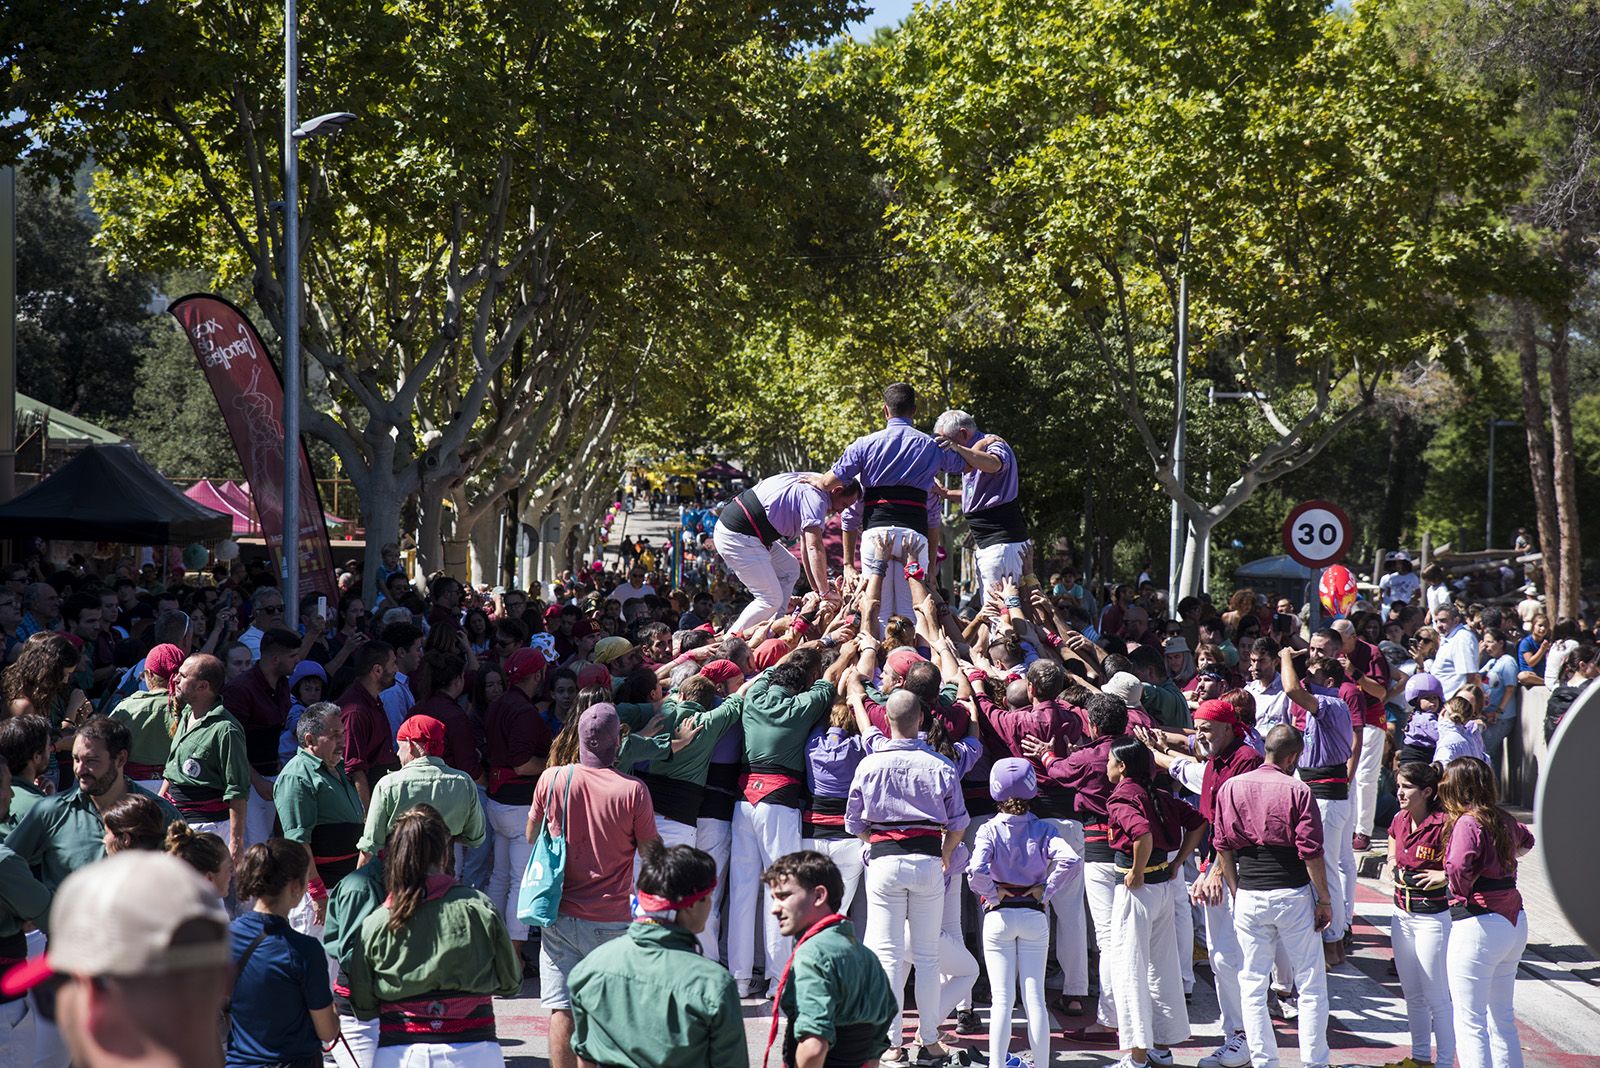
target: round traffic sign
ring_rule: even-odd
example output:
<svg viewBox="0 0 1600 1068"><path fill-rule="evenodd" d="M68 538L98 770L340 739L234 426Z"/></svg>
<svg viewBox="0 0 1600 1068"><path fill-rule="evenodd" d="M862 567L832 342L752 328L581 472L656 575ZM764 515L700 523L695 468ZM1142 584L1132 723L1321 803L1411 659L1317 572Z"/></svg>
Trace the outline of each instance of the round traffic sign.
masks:
<svg viewBox="0 0 1600 1068"><path fill-rule="evenodd" d="M1594 889L1600 879L1600 854L1594 850L1592 813L1600 793L1596 788L1593 755L1600 743L1600 686L1590 685L1569 709L1550 740L1538 779L1534 808L1538 832L1537 847L1541 850L1548 881L1557 903L1569 923L1591 948L1600 948L1600 910L1594 909Z"/></svg>
<svg viewBox="0 0 1600 1068"><path fill-rule="evenodd" d="M1287 553L1298 562L1309 568L1321 568L1340 561L1349 549L1351 537L1351 525L1347 516L1337 505L1325 500L1311 500L1299 504L1291 511L1283 527L1283 542Z"/></svg>

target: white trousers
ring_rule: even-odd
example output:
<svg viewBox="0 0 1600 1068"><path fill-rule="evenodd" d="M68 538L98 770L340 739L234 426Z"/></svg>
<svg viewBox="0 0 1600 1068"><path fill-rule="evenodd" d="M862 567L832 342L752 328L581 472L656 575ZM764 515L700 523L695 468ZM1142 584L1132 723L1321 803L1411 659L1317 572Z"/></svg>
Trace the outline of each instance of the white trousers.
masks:
<svg viewBox="0 0 1600 1068"><path fill-rule="evenodd" d="M1325 855L1325 869L1333 915L1331 924L1322 932L1322 940L1330 942L1341 940L1354 915L1354 899L1357 875L1352 839L1353 804L1349 799L1331 800L1317 798L1315 802L1321 817Z"/></svg>
<svg viewBox="0 0 1600 1068"><path fill-rule="evenodd" d="M897 539L902 547L902 556L913 555L926 569L928 544L926 536L908 528L896 526L881 526L864 530L861 541L861 555L864 569L870 571L874 562L883 561L886 568L882 589L879 616L880 626L895 614L915 619L915 615L909 585L904 574L905 559L898 561L889 559L889 542Z"/></svg>
<svg viewBox="0 0 1600 1068"><path fill-rule="evenodd" d="M918 1040L923 1046L938 1041L940 1020L934 1016L940 1001L941 986L939 969L940 933L943 918L944 874L940 856L889 855L874 858L866 865L867 926L863 943L879 958L895 995L897 1010L888 1038L893 1049L902 1046L901 1014L908 966L915 969L915 993L919 1009Z"/></svg>
<svg viewBox="0 0 1600 1068"><path fill-rule="evenodd" d="M712 856L716 864L718 884L712 895L712 906L705 929L700 933L699 940L703 953L708 960L719 961L723 959L720 953L722 917L727 896L732 827L731 821L713 819L701 816L697 821L695 846Z"/></svg>
<svg viewBox="0 0 1600 1068"><path fill-rule="evenodd" d="M0 1005L0 1068L32 1068L35 1062L36 1042L35 1014L27 997L20 997L13 1001Z"/></svg>
<svg viewBox="0 0 1600 1068"><path fill-rule="evenodd" d="M1113 862L1087 862L1082 866L1084 889L1099 951L1097 971L1100 989L1096 1017L1098 1023L1106 1027L1117 1027L1114 986L1112 978L1113 950L1115 939L1113 921L1113 909L1116 886L1122 882Z"/></svg>
<svg viewBox="0 0 1600 1068"><path fill-rule="evenodd" d="M1113 907L1115 935L1113 973L1119 1046L1126 1049L1164 1047L1185 1041L1189 1036L1189 1020L1178 966L1172 891L1180 884L1176 879L1131 890L1121 883L1116 887Z"/></svg>
<svg viewBox="0 0 1600 1068"><path fill-rule="evenodd" d="M775 991L793 941L779 933L777 918L771 913L770 892L761 881L761 875L777 858L800 849L800 810L766 803L755 805L741 799L736 805L732 825L732 839L729 878L727 967L737 982L747 983L754 974L754 937L757 907L763 909L764 974L769 994Z"/></svg>
<svg viewBox="0 0 1600 1068"><path fill-rule="evenodd" d="M245 847L263 842L271 838L276 817L276 812L273 800L261 798L252 787L248 795L245 835ZM278 776L267 777L268 783L275 785Z"/></svg>
<svg viewBox="0 0 1600 1068"><path fill-rule="evenodd" d="M185 822L197 833L213 833L222 839L225 844L229 842L230 820L227 816L219 821L211 821L188 817L184 817Z"/></svg>
<svg viewBox="0 0 1600 1068"><path fill-rule="evenodd" d="M1204 907L1207 946L1219 1005L1223 1042L1244 1029L1241 1003L1240 970L1243 959L1242 950L1234 926L1232 897L1225 885L1220 904Z"/></svg>
<svg viewBox="0 0 1600 1068"><path fill-rule="evenodd" d="M1021 542L1004 543L978 548L975 554L975 562L981 584L981 589L985 594L1003 579L1009 578L1019 582L1026 569L1026 559L1032 543L1026 540Z"/></svg>
<svg viewBox="0 0 1600 1068"><path fill-rule="evenodd" d="M1049 925L1044 913L1024 908L1010 908L987 911L982 917L982 946L991 989L990 1049L989 1068L1004 1068L1010 1045L1012 1030L1012 1011L1019 983L1033 1063L1038 1066L1048 1065L1051 1023L1045 1004L1044 975L1048 953Z"/></svg>
<svg viewBox="0 0 1600 1068"><path fill-rule="evenodd" d="M657 814L654 818L655 826L664 846L669 848L681 845L695 846L698 839L697 828Z"/></svg>
<svg viewBox="0 0 1600 1068"><path fill-rule="evenodd" d="M379 1047L374 1057L373 1068L503 1068L505 1061L499 1042L480 1041L467 1043L416 1043L404 1045Z"/></svg>
<svg viewBox="0 0 1600 1068"><path fill-rule="evenodd" d="M1519 913L1515 926L1496 912L1457 920L1451 926L1447 952L1449 984L1454 1009L1456 1054L1461 1068L1522 1068L1524 1062L1514 1012L1514 985L1517 966L1528 939L1527 913Z"/></svg>
<svg viewBox="0 0 1600 1068"><path fill-rule="evenodd" d="M1172 888L1171 899L1173 908L1174 940L1177 951L1178 969L1185 993L1192 991L1194 984L1194 911L1189 898L1189 888L1192 877L1198 872L1192 856L1182 867L1172 869Z"/></svg>
<svg viewBox="0 0 1600 1068"><path fill-rule="evenodd" d="M1431 914L1413 913L1395 908L1391 920L1391 940L1395 962L1405 1000L1411 1035L1413 1059L1447 1065L1453 1064L1455 1046L1454 1019L1447 968L1447 948L1452 928L1451 914L1447 911Z"/></svg>
<svg viewBox="0 0 1600 1068"><path fill-rule="evenodd" d="M373 1068L379 1040L379 1023L378 1019L364 1020L341 1013L339 1019L342 1041L337 1043L332 1052L333 1060L337 1068Z"/></svg>
<svg viewBox="0 0 1600 1068"><path fill-rule="evenodd" d="M1374 828L1379 779L1385 747L1386 733L1381 727L1367 726L1363 730L1361 751L1358 757L1355 780L1352 784L1352 801L1354 809L1352 834L1360 834L1371 838Z"/></svg>
<svg viewBox="0 0 1600 1068"><path fill-rule="evenodd" d="M28 1005L30 1018L34 1021L33 1038L34 1045L31 1057L25 1058L23 1063L32 1065L36 1068L67 1068L70 1062L70 1056L60 1031L53 1021L45 1019L38 1011L35 994L30 992L25 1000ZM36 929L26 932L25 937L29 958L36 957L44 953L47 947L47 936L41 931Z"/></svg>
<svg viewBox="0 0 1600 1068"><path fill-rule="evenodd" d="M1233 904L1235 930L1242 954L1239 978L1244 1025L1250 1048L1253 1068L1276 1068L1279 1064L1276 1041L1268 1009L1268 994L1276 946L1283 944L1294 967L1294 979L1298 994L1298 1028L1301 1063L1307 1068L1327 1066L1329 1058L1327 1039L1328 999L1322 944L1314 925L1315 890L1309 885L1300 888L1258 891L1239 889Z"/></svg>
<svg viewBox="0 0 1600 1068"><path fill-rule="evenodd" d="M1047 906L1053 918L1056 940L1057 960L1062 970L1063 988L1064 997L1086 997L1088 990L1087 954L1087 921L1085 913L1084 865L1076 866ZM1045 821L1055 827L1075 855L1083 857L1085 838L1082 824L1076 820L1051 818Z"/></svg>
<svg viewBox="0 0 1600 1068"><path fill-rule="evenodd" d="M963 891L963 878L957 874L945 876L944 900L939 945L939 969L941 988L937 1022L941 1022L948 1018L958 1005L968 1002L979 972L978 961L965 946L961 918Z"/></svg>
<svg viewBox="0 0 1600 1068"><path fill-rule="evenodd" d="M487 803L486 813L489 833L493 844L493 865L487 892L493 906L499 911L512 941L525 941L528 936L528 927L517 918L518 897L521 883L534 847L527 841L526 834L529 806L502 804L491 799Z"/></svg>
<svg viewBox="0 0 1600 1068"><path fill-rule="evenodd" d="M837 839L824 839L808 838L802 839L801 848L821 853L829 858L840 871L843 884L843 900L837 911L842 914L848 914L858 891L863 874L866 845L858 838L852 837Z"/></svg>
<svg viewBox="0 0 1600 1068"><path fill-rule="evenodd" d="M747 587L753 598L733 623L731 629L739 631L764 621L785 610L801 572L800 564L781 541L767 547L755 536L736 533L719 523L713 534L713 544L729 570Z"/></svg>

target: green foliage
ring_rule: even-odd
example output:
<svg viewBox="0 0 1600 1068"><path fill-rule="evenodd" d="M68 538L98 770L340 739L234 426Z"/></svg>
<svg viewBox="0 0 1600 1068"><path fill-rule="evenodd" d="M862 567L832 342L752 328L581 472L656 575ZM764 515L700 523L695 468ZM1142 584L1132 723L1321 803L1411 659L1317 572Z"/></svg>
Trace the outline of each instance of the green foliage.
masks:
<svg viewBox="0 0 1600 1068"><path fill-rule="evenodd" d="M164 474L173 478L242 478L238 457L218 406L187 339L172 317L164 314L145 323L147 338L136 353L137 365L131 412L115 424L117 431L131 440L144 458Z"/></svg>

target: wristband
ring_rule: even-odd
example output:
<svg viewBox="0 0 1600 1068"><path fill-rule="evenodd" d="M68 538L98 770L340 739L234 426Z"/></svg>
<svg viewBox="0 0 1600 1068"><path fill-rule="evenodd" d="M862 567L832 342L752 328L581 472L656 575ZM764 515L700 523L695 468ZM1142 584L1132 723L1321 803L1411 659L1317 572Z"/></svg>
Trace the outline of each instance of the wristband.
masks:
<svg viewBox="0 0 1600 1068"><path fill-rule="evenodd" d="M1008 608L1020 608L1022 603L1020 596L1010 596L1005 599L1005 606Z"/></svg>
<svg viewBox="0 0 1600 1068"><path fill-rule="evenodd" d="M988 675L983 671L977 669L967 672L967 678L969 682L988 682Z"/></svg>
<svg viewBox="0 0 1600 1068"><path fill-rule="evenodd" d="M839 643L830 635L825 634L819 639L819 643L825 648L833 648Z"/></svg>
<svg viewBox="0 0 1600 1068"><path fill-rule="evenodd" d="M796 615L791 621L791 625L797 634L804 635L810 630L810 623L802 616Z"/></svg>
<svg viewBox="0 0 1600 1068"><path fill-rule="evenodd" d="M906 578L916 580L920 582L925 582L926 578L926 571L919 561L913 560L905 564L904 573Z"/></svg>
<svg viewBox="0 0 1600 1068"><path fill-rule="evenodd" d="M323 902L327 900L329 895L327 888L323 881L320 877L308 883L307 892L314 902Z"/></svg>
<svg viewBox="0 0 1600 1068"><path fill-rule="evenodd" d="M1053 648L1060 648L1064 642L1061 636L1050 631L1044 631L1043 635L1045 642Z"/></svg>

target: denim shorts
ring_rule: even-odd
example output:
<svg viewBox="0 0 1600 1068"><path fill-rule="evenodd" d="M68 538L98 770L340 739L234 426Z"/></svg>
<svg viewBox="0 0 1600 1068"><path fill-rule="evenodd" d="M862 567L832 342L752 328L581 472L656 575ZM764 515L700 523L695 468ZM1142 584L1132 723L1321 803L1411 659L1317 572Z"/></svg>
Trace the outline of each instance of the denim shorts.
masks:
<svg viewBox="0 0 1600 1068"><path fill-rule="evenodd" d="M540 940L540 1002L545 1009L569 1010L571 1006L567 977L575 965L597 947L624 934L630 926L628 921L608 922L588 921L560 914L553 925L542 929Z"/></svg>

